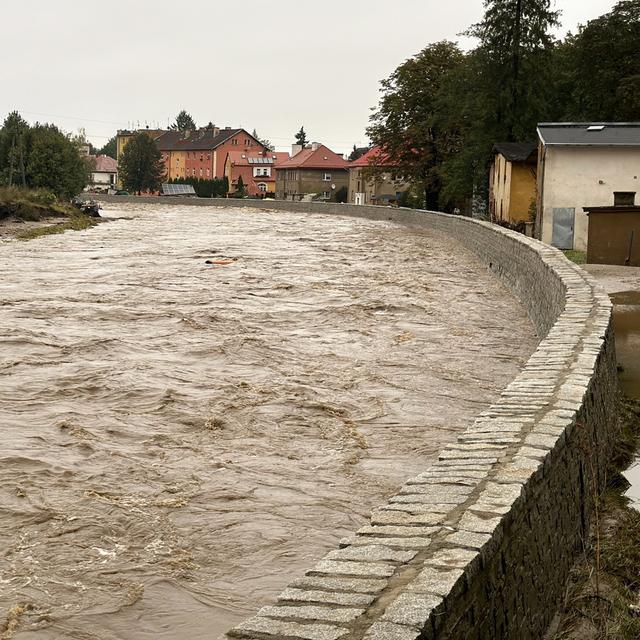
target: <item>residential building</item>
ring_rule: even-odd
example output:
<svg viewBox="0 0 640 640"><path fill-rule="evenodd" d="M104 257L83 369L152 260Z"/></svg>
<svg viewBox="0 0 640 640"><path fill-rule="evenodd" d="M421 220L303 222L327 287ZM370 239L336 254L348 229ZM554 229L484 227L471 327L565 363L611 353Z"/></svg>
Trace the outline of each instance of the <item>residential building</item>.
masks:
<svg viewBox="0 0 640 640"><path fill-rule="evenodd" d="M220 178L224 176L227 155L232 152L250 153L255 154L266 151L264 145L243 129L226 128L221 130L215 126L191 131L167 131L157 138L156 144L162 155L169 179L177 179L189 177L207 179Z"/></svg>
<svg viewBox="0 0 640 640"><path fill-rule="evenodd" d="M500 143L493 145L493 159L489 176L489 206L491 219L495 221L503 221L513 224L532 222L535 215L536 195L537 143Z"/></svg>
<svg viewBox="0 0 640 640"><path fill-rule="evenodd" d="M100 155L96 156L88 156L94 163L91 173L90 182L87 189L93 190L106 191L116 187L118 180L118 165L116 160L106 155Z"/></svg>
<svg viewBox="0 0 640 640"><path fill-rule="evenodd" d="M537 178L537 205L536 235L546 242L562 249L587 250L590 220L583 209L608 206L630 201L640 189L640 122L630 123L543 123L538 125L539 148Z"/></svg>
<svg viewBox="0 0 640 640"><path fill-rule="evenodd" d="M248 197L275 197L276 187L276 168L291 157L288 152L277 152L265 151L258 153L248 153L237 151L233 151L227 154L224 173L229 182L229 193L232 194L236 192L240 176Z"/></svg>
<svg viewBox="0 0 640 640"><path fill-rule="evenodd" d="M401 171L394 167L386 155L382 153L380 147L374 147L359 158L349 164L349 189L348 202L357 205L397 205L403 192L410 188ZM374 165L379 169L371 170Z"/></svg>
<svg viewBox="0 0 640 640"><path fill-rule="evenodd" d="M314 143L308 147L300 149L299 145L294 145L292 157L276 167L276 197L280 199L301 200L312 195L326 201L335 201L337 192L343 189L348 189L349 178L348 171L349 163L341 156L335 153L325 146L318 143Z"/></svg>

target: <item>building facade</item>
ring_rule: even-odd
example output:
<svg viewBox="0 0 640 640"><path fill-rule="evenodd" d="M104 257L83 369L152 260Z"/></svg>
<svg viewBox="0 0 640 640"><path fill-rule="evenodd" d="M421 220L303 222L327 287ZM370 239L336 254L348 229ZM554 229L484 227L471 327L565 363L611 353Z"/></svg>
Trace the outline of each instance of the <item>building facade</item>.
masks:
<svg viewBox="0 0 640 640"><path fill-rule="evenodd" d="M537 143L500 143L493 146L493 159L489 176L489 204L491 219L495 221L503 221L513 224L532 221L535 215L536 199Z"/></svg>
<svg viewBox="0 0 640 640"><path fill-rule="evenodd" d="M300 150L298 146L294 144L292 157L287 161L276 167L276 198L281 199L299 200L313 196L324 201L336 201L336 197L339 192L348 190L349 178L348 168L349 164L343 157L335 153L322 144L314 143L310 146Z"/></svg>
<svg viewBox="0 0 640 640"><path fill-rule="evenodd" d="M224 173L229 185L229 194L237 193L240 177L246 193L250 197L275 197L276 189L276 170L279 165L287 161L290 156L288 152L278 152L266 151L259 153L247 153L234 151L227 154Z"/></svg>
<svg viewBox="0 0 640 640"><path fill-rule="evenodd" d="M539 148L537 178L538 203L535 234L547 243L562 249L588 250L589 220L583 208L610 206L616 204L616 194L623 194L628 202L640 189L640 123L543 123L538 126Z"/></svg>
<svg viewBox="0 0 640 640"><path fill-rule="evenodd" d="M397 205L402 195L410 186L406 181L401 171L393 167L389 160L381 151L379 147L374 147L359 158L349 164L349 189L348 202L357 205Z"/></svg>

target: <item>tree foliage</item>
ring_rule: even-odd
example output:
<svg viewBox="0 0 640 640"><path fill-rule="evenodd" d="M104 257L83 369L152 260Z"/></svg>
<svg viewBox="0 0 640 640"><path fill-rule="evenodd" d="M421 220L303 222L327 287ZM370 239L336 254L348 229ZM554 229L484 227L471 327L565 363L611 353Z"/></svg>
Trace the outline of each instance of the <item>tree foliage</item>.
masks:
<svg viewBox="0 0 640 640"><path fill-rule="evenodd" d="M546 121L628 121L640 118L640 0L622 0L608 13L592 21L561 41L555 41L551 34L558 21L558 13L552 10L550 0L485 0L485 12L482 20L465 33L478 39L477 46L464 55L451 43L435 43L399 66L389 78L381 82L381 100L372 117L368 133L374 143L381 146L404 171L412 183L411 197L415 198L417 184L428 206L468 208L469 203L486 201L492 146L499 141L530 142L536 140L536 123Z"/></svg>
<svg viewBox="0 0 640 640"><path fill-rule="evenodd" d="M431 45L399 66L388 79L382 81L382 97L377 111L372 115L371 124L367 132L373 143L381 148L388 159L384 162L401 171L413 183L420 186L424 195L424 206L434 209L448 204L440 202L441 180L441 168L443 161L459 149L457 131L441 126L438 97L443 83L448 75L464 62L464 55L453 42L443 41Z"/></svg>
<svg viewBox="0 0 640 640"><path fill-rule="evenodd" d="M177 116L175 121L170 127L171 130L184 131L197 129L195 122L192 116L185 110L181 110Z"/></svg>
<svg viewBox="0 0 640 640"><path fill-rule="evenodd" d="M134 134L126 144L119 163L119 172L124 188L130 191L140 193L144 191L155 191L159 190L165 175L165 167L161 154L152 138L144 130Z"/></svg>
<svg viewBox="0 0 640 640"><path fill-rule="evenodd" d="M308 140L307 135L304 129L304 126L302 126L298 133L295 134L295 136L296 144L300 145L304 148L308 143Z"/></svg>
<svg viewBox="0 0 640 640"><path fill-rule="evenodd" d="M174 184L189 184L193 186L197 196L203 198L214 198L227 197L229 186L227 177L221 178L208 179L189 176L185 178L177 178L171 179L167 182Z"/></svg>
<svg viewBox="0 0 640 640"><path fill-rule="evenodd" d="M114 135L98 152L99 155L105 155L117 160L117 140Z"/></svg>
<svg viewBox="0 0 640 640"><path fill-rule="evenodd" d="M252 135L253 137L269 151L273 152L275 149L275 147L271 141L267 139L264 139L260 138L256 130L257 129L254 129Z"/></svg>
<svg viewBox="0 0 640 640"><path fill-rule="evenodd" d="M0 183L8 186L17 185L35 189L40 188L48 190L60 197L68 198L78 194L88 184L90 166L79 152L80 136L68 136L52 124L36 124L32 127L15 111L7 116L0 131Z"/></svg>

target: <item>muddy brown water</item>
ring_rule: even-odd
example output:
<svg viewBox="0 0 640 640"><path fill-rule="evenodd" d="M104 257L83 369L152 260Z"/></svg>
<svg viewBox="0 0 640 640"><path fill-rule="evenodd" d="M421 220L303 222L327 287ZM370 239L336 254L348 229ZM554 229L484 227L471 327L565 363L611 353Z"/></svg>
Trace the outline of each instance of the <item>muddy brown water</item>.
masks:
<svg viewBox="0 0 640 640"><path fill-rule="evenodd" d="M3 434L0 455L0 638L172 639L214 638L273 599L280 590L367 519L368 514L409 477L421 471L511 380L536 346L533 330L521 307L489 273L449 238L388 223L326 216L194 207L108 205L109 222L91 230L25 242L0 242L0 414Z"/></svg>

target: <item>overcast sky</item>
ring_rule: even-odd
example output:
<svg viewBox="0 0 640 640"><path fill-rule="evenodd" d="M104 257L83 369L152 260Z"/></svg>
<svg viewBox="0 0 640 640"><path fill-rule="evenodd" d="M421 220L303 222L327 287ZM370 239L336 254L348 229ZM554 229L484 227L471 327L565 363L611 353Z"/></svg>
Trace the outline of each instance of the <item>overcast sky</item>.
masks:
<svg viewBox="0 0 640 640"><path fill-rule="evenodd" d="M112 0L103 3L72 0L22 0L3 5L0 32L3 52L0 62L0 119L16 108L30 121L50 121L70 132L84 126L90 139L99 147L118 129L134 123L165 126L184 107L201 126L210 121L219 126L241 126L271 140L278 148L287 149L302 124L311 138L342 152L366 142L365 132L371 107L377 104L379 81L390 74L399 64L431 42L443 39L458 40L465 48L471 44L456 35L482 16L482 0L243 0L238 2L217 0ZM562 34L611 9L615 0L557 0L556 8L562 10Z"/></svg>

